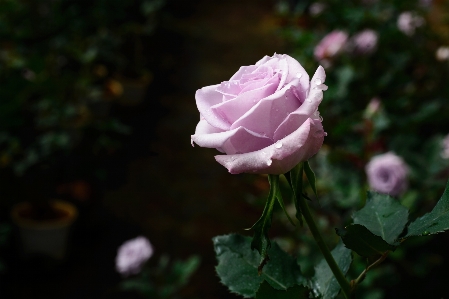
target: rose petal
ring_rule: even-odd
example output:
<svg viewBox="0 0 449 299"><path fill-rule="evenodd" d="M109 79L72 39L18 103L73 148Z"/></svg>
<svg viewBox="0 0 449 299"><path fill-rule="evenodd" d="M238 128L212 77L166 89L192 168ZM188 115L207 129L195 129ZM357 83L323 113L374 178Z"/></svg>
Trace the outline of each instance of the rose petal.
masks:
<svg viewBox="0 0 449 299"><path fill-rule="evenodd" d="M228 122L232 124L255 105L261 99L265 98L273 93L277 88L277 84L269 84L257 89L251 90L247 92L241 94L235 98L231 100L221 103L212 107L211 108L213 112L224 117Z"/></svg>
<svg viewBox="0 0 449 299"><path fill-rule="evenodd" d="M191 138L195 143L202 147L213 148L218 148L227 154L234 154L255 151L268 146L273 143L271 139L265 137L241 127L240 127L233 130L224 132L200 134L196 132Z"/></svg>
<svg viewBox="0 0 449 299"><path fill-rule="evenodd" d="M280 140L276 143L260 150L243 154L227 155L219 155L215 156L216 161L226 167L230 173L235 174L248 172L249 173L272 174L282 174L289 171L300 162L308 159L312 156L316 154L321 146L324 139L324 134L321 122L308 119L304 124L291 134Z"/></svg>
<svg viewBox="0 0 449 299"><path fill-rule="evenodd" d="M222 102L223 98L222 94L216 91L219 85L210 85L212 86L207 86L197 90L195 96L197 107L201 115L206 119L208 123L215 127L225 130L227 130L230 128L230 124L224 119L220 116L216 114L211 110L211 106L217 105Z"/></svg>
<svg viewBox="0 0 449 299"><path fill-rule="evenodd" d="M273 135L273 140L276 141L283 138L296 130L300 126L309 118L315 118L313 114L317 109L323 98L323 93L319 90L317 90L312 92L303 104L295 111L289 114L287 117L279 126L275 131Z"/></svg>
<svg viewBox="0 0 449 299"><path fill-rule="evenodd" d="M231 125L231 129L241 126L265 136L272 138L275 131L288 115L300 107L301 104L298 99L290 88L299 83L298 78L284 88L261 100Z"/></svg>
<svg viewBox="0 0 449 299"><path fill-rule="evenodd" d="M230 81L234 80L238 80L243 76L241 75L247 74L253 72L256 68L257 70L257 66L253 65L249 65L251 66L244 66L240 67L238 71L228 80Z"/></svg>

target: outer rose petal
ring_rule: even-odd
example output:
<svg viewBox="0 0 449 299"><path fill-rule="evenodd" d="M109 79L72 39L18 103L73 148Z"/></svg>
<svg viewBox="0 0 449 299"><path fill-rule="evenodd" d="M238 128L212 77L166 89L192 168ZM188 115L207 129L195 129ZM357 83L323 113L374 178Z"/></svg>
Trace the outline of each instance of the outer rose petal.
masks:
<svg viewBox="0 0 449 299"><path fill-rule="evenodd" d="M251 152L264 148L272 144L271 139L265 137L241 127L234 129L234 130L216 133L197 134L191 136L191 139L201 147L214 148L219 149L229 155L238 153Z"/></svg>
<svg viewBox="0 0 449 299"><path fill-rule="evenodd" d="M223 95L215 90L221 85L210 85L212 86L207 86L197 90L195 95L197 107L201 115L206 119L208 123L215 127L225 130L229 130L230 124L221 117L217 115L211 110L211 106L217 105L222 102Z"/></svg>
<svg viewBox="0 0 449 299"><path fill-rule="evenodd" d="M308 159L317 153L323 143L324 137L323 128L321 122L309 118L304 124L291 134L280 140L276 143L260 150L243 154L227 155L221 155L215 156L216 161L226 167L231 174L245 173L276 174L282 174L289 171L300 162Z"/></svg>

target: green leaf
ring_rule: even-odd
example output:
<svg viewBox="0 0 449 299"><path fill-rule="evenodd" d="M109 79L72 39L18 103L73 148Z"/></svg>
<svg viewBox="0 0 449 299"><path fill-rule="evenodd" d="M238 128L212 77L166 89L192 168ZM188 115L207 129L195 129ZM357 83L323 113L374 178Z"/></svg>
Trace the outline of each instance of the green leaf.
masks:
<svg viewBox="0 0 449 299"><path fill-rule="evenodd" d="M256 299L309 299L309 289L303 286L296 285L286 290L277 290L272 287L268 282L264 281L260 286L256 294Z"/></svg>
<svg viewBox="0 0 449 299"><path fill-rule="evenodd" d="M333 274L329 266L323 258L315 268L315 274L312 280L312 286L315 293L321 295L323 299L331 299L335 298L340 290L340 286L337 280ZM339 241L339 243L334 249L331 253L342 272L346 274L348 270L352 260L351 254L351 250L345 247L343 243Z"/></svg>
<svg viewBox="0 0 449 299"><path fill-rule="evenodd" d="M312 189L315 195L317 195L316 183L316 179L315 175L308 162L309 161L305 161L304 164L304 171Z"/></svg>
<svg viewBox="0 0 449 299"><path fill-rule="evenodd" d="M294 197L294 202L296 209L296 217L300 223L301 227L303 224L302 213L300 208L299 201L300 196L302 196L303 182L303 175L304 163L302 162L298 164L294 167L294 168L285 174L286 177L292 189Z"/></svg>
<svg viewBox="0 0 449 299"><path fill-rule="evenodd" d="M291 287L298 284L304 284L305 280L302 276L296 260L280 249L276 242L268 251L270 259L262 271L259 277L258 270L260 255L257 251L251 250L251 238L235 234L220 236L214 237L213 240L218 262L216 269L222 283L228 287L230 291L241 295L247 298L255 297L261 283L264 279L274 288L278 290L286 290Z"/></svg>
<svg viewBox="0 0 449 299"><path fill-rule="evenodd" d="M406 237L415 236L420 236L434 234L445 231L445 230L449 229L449 181L448 181L444 192L442 196L432 211L417 219L409 225L408 230Z"/></svg>
<svg viewBox="0 0 449 299"><path fill-rule="evenodd" d="M268 236L268 232L271 226L273 210L276 199L276 195L278 191L279 187L279 176L275 175L269 175L270 190L263 212L261 216L258 220L250 229L254 229L254 235L251 244L251 249L255 249L260 253L261 257L259 264L259 273L268 259L268 250L271 246L270 241Z"/></svg>
<svg viewBox="0 0 449 299"><path fill-rule="evenodd" d="M387 251L395 250L394 246L389 244L385 241L379 236L373 234L365 227L361 225L357 224L353 224L348 226L344 229L336 229L337 233L342 239L346 247L354 251L361 256L365 257L369 257L377 255L381 255Z"/></svg>
<svg viewBox="0 0 449 299"><path fill-rule="evenodd" d="M374 192L368 192L366 205L360 210L354 213L353 218L354 220L354 224L359 224L364 226L375 235L379 236L389 244L393 244L402 232L408 220L408 210L395 199L385 194L381 194Z"/></svg>

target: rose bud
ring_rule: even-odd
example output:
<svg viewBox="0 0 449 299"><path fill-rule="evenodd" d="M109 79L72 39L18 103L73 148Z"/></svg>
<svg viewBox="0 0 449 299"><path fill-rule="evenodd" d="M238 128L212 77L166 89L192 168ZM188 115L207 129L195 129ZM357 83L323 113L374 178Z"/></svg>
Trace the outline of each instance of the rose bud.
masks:
<svg viewBox="0 0 449 299"><path fill-rule="evenodd" d="M229 80L216 85L200 88L196 93L196 102L200 115L200 120L196 128L195 134L191 136L191 141L203 147L215 148L225 154L216 156L216 160L234 174L241 173L282 174L287 172L300 162L305 161L317 153L323 142L325 135L318 110L319 105L328 86L323 84L325 80L325 71L320 65L309 82L309 76L299 62L287 55L276 54L272 57L266 56L253 65L241 67Z"/></svg>
<svg viewBox="0 0 449 299"><path fill-rule="evenodd" d="M142 236L138 237L127 241L119 247L117 256L116 257L116 270L124 276L127 276L133 274L138 274L146 261L153 255L153 248L148 239Z"/></svg>
<svg viewBox="0 0 449 299"><path fill-rule="evenodd" d="M443 139L442 144L443 149L441 153L442 158L447 159L449 159L449 134Z"/></svg>
<svg viewBox="0 0 449 299"><path fill-rule="evenodd" d="M377 48L378 34L373 30L367 29L365 30L360 32L355 35L351 38L350 45L351 51L356 54L364 55L368 55L373 53L376 49Z"/></svg>
<svg viewBox="0 0 449 299"><path fill-rule="evenodd" d="M412 36L414 33L416 28L421 27L425 23L424 19L420 16L413 12L412 12L407 11L400 14L397 21L397 25L398 29L408 36Z"/></svg>
<svg viewBox="0 0 449 299"><path fill-rule="evenodd" d="M346 44L348 38L348 34L343 31L335 30L325 36L317 45L314 50L314 55L317 60L320 61L332 58L341 52L344 48Z"/></svg>
<svg viewBox="0 0 449 299"><path fill-rule="evenodd" d="M369 163L367 164L365 168L370 188L378 192L388 194L394 196L398 196L406 190L407 184L408 167L403 160L403 159L393 153L389 152L384 154L373 157Z"/></svg>

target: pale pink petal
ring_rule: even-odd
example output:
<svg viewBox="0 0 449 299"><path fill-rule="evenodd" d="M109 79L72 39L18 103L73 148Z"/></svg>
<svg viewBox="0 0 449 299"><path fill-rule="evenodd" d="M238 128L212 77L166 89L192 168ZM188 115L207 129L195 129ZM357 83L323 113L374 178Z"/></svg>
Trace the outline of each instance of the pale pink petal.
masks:
<svg viewBox="0 0 449 299"><path fill-rule="evenodd" d="M190 137L195 143L202 147L213 148L217 148L229 155L232 154L255 151L268 146L273 143L270 139L241 127L225 132L200 134L196 133Z"/></svg>
<svg viewBox="0 0 449 299"><path fill-rule="evenodd" d="M214 157L218 162L228 169L229 172L233 174L243 173L282 174L289 171L300 162L308 159L317 153L321 146L324 139L324 134L321 122L309 119L304 124L291 134L280 140L274 144L260 150L243 154L227 155L218 155Z"/></svg>
<svg viewBox="0 0 449 299"><path fill-rule="evenodd" d="M250 73L254 71L257 67L253 65L249 65L251 66L244 66L240 67L240 69L228 80L230 81L235 80L239 80L242 76L242 75Z"/></svg>
<svg viewBox="0 0 449 299"><path fill-rule="evenodd" d="M300 64L300 63L293 58L288 55L283 55L285 56L288 67L288 75L286 79L287 84L288 83L294 81L295 79L299 79L299 84L297 87L297 91L301 100L305 99L307 95L307 91L309 90L309 76L305 70Z"/></svg>
<svg viewBox="0 0 449 299"><path fill-rule="evenodd" d="M241 126L265 136L272 138L275 131L287 116L298 108L301 104L292 89L299 82L298 78L284 88L261 100L241 117L232 124L231 129Z"/></svg>
<svg viewBox="0 0 449 299"><path fill-rule="evenodd" d="M277 86L276 84L268 84L270 85L265 85L258 89L251 90L247 92L241 94L235 98L231 100L216 105L211 108L214 113L218 115L222 115L227 121L232 124L255 105L262 99L272 94L276 90Z"/></svg>
<svg viewBox="0 0 449 299"><path fill-rule="evenodd" d="M210 86L207 86L197 90L195 96L197 107L200 113L207 121L207 122L213 126L225 130L229 130L230 124L225 121L221 116L217 115L211 110L211 106L217 105L222 102L223 98L222 94L216 91L219 85L214 85Z"/></svg>

